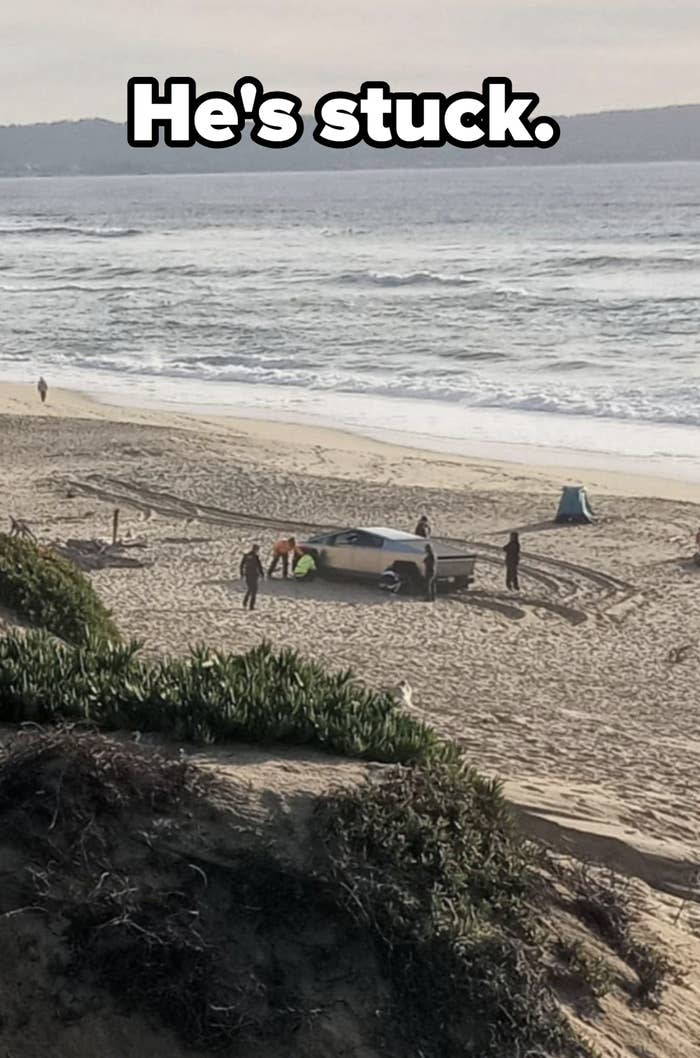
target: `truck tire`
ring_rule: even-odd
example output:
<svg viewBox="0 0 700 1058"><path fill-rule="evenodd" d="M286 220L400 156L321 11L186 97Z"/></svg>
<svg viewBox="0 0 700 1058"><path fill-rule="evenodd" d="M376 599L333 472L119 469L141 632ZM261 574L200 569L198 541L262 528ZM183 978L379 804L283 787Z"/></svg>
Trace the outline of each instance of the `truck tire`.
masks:
<svg viewBox="0 0 700 1058"><path fill-rule="evenodd" d="M391 568L395 572L402 582L402 592L408 594L419 594L423 588L424 580L416 564L411 562L395 562Z"/></svg>

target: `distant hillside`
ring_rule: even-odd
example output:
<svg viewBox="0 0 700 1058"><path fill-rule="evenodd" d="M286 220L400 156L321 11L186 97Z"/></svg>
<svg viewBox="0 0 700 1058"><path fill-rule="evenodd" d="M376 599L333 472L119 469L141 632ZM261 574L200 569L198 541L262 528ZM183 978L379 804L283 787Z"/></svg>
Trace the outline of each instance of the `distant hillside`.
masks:
<svg viewBox="0 0 700 1058"><path fill-rule="evenodd" d="M556 147L546 150L430 148L375 150L363 144L341 151L321 147L312 138L313 119L308 118L306 132L300 143L281 151L261 148L246 140L227 150L212 150L197 146L189 149L131 149L126 142L125 125L100 119L0 127L0 175L123 174L341 169L488 165L590 163L646 161L700 160L700 104L633 111L619 111L560 118L562 136Z"/></svg>

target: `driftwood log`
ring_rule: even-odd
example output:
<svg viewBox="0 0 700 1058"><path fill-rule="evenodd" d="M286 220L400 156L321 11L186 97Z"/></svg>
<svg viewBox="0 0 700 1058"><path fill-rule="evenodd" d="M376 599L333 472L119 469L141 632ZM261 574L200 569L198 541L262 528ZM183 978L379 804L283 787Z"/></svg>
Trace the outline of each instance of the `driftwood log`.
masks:
<svg viewBox="0 0 700 1058"><path fill-rule="evenodd" d="M85 571L91 571L109 568L143 568L151 564L129 556L124 552L129 548L138 547L145 548L146 544L134 543L129 545L119 544L115 545L99 540L90 540L70 539L63 542L56 542L52 544L53 551L65 558L69 559Z"/></svg>
<svg viewBox="0 0 700 1058"><path fill-rule="evenodd" d="M28 538L36 542L36 537L26 521L10 516L10 537Z"/></svg>

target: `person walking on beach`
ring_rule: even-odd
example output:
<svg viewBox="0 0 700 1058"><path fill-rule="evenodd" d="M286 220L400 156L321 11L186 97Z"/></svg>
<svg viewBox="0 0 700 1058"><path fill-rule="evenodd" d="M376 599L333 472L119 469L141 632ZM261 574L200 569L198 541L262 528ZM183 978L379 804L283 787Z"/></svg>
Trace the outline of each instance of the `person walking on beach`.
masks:
<svg viewBox="0 0 700 1058"><path fill-rule="evenodd" d="M435 602L437 595L437 559L434 550L430 544L426 544L424 561L426 598L428 601Z"/></svg>
<svg viewBox="0 0 700 1058"><path fill-rule="evenodd" d="M43 376L41 376L38 382L37 386L37 390L39 394L42 404L45 403L48 391L48 386Z"/></svg>
<svg viewBox="0 0 700 1058"><path fill-rule="evenodd" d="M259 555L259 544L254 544L250 550L243 555L240 566L240 576L245 579L247 589L243 601L243 608L254 610L260 581L264 576L264 572Z"/></svg>
<svg viewBox="0 0 700 1058"><path fill-rule="evenodd" d="M296 542L294 536L287 539L282 539L277 541L273 548L273 555L271 563L268 570L268 577L271 578L281 560L282 563L282 573L284 579L288 579L290 558L292 562L292 569L294 566L294 560L297 554Z"/></svg>
<svg viewBox="0 0 700 1058"><path fill-rule="evenodd" d="M431 529L427 515L423 514L419 519L414 532L416 536L420 536L425 539L429 539L431 535Z"/></svg>
<svg viewBox="0 0 700 1058"><path fill-rule="evenodd" d="M506 584L507 590L512 590L519 591L518 571L520 556L520 544L518 532L511 532L509 542L504 546L506 569Z"/></svg>

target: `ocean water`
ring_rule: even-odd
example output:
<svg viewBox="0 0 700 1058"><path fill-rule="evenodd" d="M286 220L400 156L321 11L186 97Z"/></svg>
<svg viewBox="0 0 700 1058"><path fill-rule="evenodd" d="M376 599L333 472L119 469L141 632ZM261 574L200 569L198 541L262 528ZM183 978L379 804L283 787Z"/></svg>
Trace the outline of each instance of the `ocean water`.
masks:
<svg viewBox="0 0 700 1058"><path fill-rule="evenodd" d="M315 422L442 450L589 465L620 465L635 459L647 469L700 480L700 164L679 164L463 170L154 177L23 179L0 181L0 377L76 386L105 397L229 410L233 413Z"/></svg>

